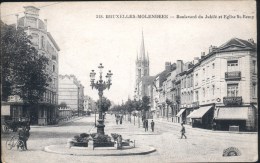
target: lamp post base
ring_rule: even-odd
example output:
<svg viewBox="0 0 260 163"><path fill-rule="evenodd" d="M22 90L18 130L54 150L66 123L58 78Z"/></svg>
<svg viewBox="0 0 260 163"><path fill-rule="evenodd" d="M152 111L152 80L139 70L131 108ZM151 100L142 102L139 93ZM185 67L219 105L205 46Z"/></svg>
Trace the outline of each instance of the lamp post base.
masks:
<svg viewBox="0 0 260 163"><path fill-rule="evenodd" d="M102 123L104 122L103 119L99 119L98 121L97 130L97 134L100 135L105 135L104 130L105 125Z"/></svg>

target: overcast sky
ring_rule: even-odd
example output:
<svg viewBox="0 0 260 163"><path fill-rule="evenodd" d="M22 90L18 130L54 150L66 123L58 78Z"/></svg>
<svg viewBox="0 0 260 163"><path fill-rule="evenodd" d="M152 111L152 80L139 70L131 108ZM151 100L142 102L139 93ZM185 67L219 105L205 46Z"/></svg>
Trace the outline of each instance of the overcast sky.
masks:
<svg viewBox="0 0 260 163"><path fill-rule="evenodd" d="M135 75L135 60L140 48L142 29L144 34L145 49L148 51L150 60L150 75L155 75L164 70L164 65L166 61L174 62L179 59L186 61L192 61L194 57L199 57L202 51L208 52L208 47L211 45L219 46L234 37L245 39L253 38L256 42L256 6L254 1L229 1L209 2L205 1L199 2L190 1L178 2L160 1L152 2L67 2L57 3L53 2L45 3L1 3L1 18L5 23L10 24L15 23L16 19L14 14L18 12L20 17L23 16L23 6L31 5L37 7L45 6L40 9L40 19L48 19L48 30L52 35L61 49L59 53L59 73L63 75L66 74L74 74L81 82L85 87L85 94L97 99L98 97L97 90L91 90L90 85L89 73L93 69L97 72L99 63L103 63L105 73L110 69L113 74L111 90L104 92L104 95L116 103L121 103L123 99L125 102L128 97L133 98L134 93ZM159 14L168 15L169 19L137 19L124 18L104 19L96 18L96 15L110 15L112 14L116 15L121 14ZM216 15L218 17L222 15L222 18L202 19L176 19L177 15L195 16ZM245 18L237 18L238 15L254 16L253 19ZM232 15L236 17L230 19L224 18L224 15Z"/></svg>

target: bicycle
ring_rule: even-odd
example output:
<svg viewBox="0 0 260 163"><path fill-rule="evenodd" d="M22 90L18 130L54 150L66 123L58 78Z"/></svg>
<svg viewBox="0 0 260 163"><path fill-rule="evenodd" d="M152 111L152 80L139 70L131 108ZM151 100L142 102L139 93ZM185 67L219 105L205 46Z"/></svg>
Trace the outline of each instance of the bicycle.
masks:
<svg viewBox="0 0 260 163"><path fill-rule="evenodd" d="M8 150L10 150L14 147L17 146L17 150L21 149L19 150L25 150L25 146L23 141L19 139L19 137L15 135L11 137L12 138L6 141L6 146Z"/></svg>

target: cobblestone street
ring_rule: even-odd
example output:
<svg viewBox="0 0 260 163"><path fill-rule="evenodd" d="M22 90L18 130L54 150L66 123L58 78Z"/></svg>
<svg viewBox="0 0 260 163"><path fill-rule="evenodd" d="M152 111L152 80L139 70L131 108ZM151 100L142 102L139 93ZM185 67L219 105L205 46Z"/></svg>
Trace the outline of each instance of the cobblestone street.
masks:
<svg viewBox="0 0 260 163"><path fill-rule="evenodd" d="M2 137L2 144L3 154L2 160L9 163L14 162L36 162L34 161L40 162L118 162L181 162L179 161L187 162L196 160L197 161L257 161L257 143L253 143L257 141L257 134L242 134L223 132L218 132L203 130L199 130L188 127L186 127L188 139L180 139L180 126L172 124L169 122L155 122L155 132L145 132L143 127L138 127L137 118L135 126L132 118L132 124L124 120L122 125L116 125L115 119L113 115L107 115L105 122L105 130L106 134L115 133L121 133L124 140L129 138L136 141L136 146L140 146L145 145L154 147L158 151L147 155L121 156L112 157L78 156L63 155L44 152L43 149L46 146L56 144L65 144L68 138L72 138L74 135L86 132L96 132L96 128L93 128L94 124L94 115L90 117L85 117L81 119L77 119L73 122L68 123L58 127L42 126L32 126L30 138L28 142L28 151L6 150L5 143L8 136L6 133ZM229 147L235 147L239 149L242 154L241 156L227 157L222 157L223 150Z"/></svg>

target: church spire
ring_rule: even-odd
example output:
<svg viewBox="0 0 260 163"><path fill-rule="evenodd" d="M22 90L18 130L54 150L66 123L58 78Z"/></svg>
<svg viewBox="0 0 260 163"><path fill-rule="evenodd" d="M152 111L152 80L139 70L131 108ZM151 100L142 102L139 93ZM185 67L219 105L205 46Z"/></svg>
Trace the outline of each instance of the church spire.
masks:
<svg viewBox="0 0 260 163"><path fill-rule="evenodd" d="M144 42L143 29L142 32L142 39L141 43L140 52L139 54L141 55L140 58L141 56L141 60L145 60L145 49Z"/></svg>

